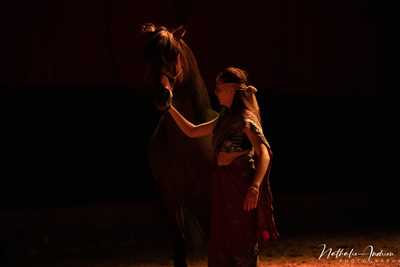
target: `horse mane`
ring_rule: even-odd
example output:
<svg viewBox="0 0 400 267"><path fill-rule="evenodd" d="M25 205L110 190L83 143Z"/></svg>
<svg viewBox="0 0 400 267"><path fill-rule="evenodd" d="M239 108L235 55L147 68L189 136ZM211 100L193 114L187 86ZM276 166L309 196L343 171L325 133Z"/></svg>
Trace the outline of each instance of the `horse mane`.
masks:
<svg viewBox="0 0 400 267"><path fill-rule="evenodd" d="M192 117L188 114L191 120L195 123L201 123L209 120L215 116L215 112L212 110L209 97L207 88L199 70L198 66L197 61L192 51L188 45L181 39L179 42L181 46L181 51L183 63L184 73L184 80L180 83L176 84L176 88L174 88L175 104L180 105L180 101L186 101L191 98L192 113ZM181 111L185 114L185 109Z"/></svg>

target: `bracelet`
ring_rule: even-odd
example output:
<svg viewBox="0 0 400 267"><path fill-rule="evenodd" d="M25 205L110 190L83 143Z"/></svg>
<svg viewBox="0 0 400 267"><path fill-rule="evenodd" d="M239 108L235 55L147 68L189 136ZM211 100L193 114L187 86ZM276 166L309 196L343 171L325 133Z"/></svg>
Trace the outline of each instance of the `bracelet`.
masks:
<svg viewBox="0 0 400 267"><path fill-rule="evenodd" d="M257 192L259 192L259 188L257 186L253 185L248 188L251 189Z"/></svg>

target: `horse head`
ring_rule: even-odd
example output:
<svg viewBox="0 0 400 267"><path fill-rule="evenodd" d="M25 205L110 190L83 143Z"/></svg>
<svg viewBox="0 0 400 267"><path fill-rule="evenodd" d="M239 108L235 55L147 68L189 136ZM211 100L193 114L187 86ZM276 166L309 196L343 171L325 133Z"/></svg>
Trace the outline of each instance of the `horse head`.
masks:
<svg viewBox="0 0 400 267"><path fill-rule="evenodd" d="M185 58L185 45L182 39L186 32L186 31L182 25L176 29L170 31L165 26L158 26L158 27L151 23L147 23L142 26L142 31L146 37L144 51L145 62L147 63L147 78L153 85L151 94L154 100L156 107L160 110L164 110L168 105L170 103L173 90L178 86L183 83L188 69Z"/></svg>

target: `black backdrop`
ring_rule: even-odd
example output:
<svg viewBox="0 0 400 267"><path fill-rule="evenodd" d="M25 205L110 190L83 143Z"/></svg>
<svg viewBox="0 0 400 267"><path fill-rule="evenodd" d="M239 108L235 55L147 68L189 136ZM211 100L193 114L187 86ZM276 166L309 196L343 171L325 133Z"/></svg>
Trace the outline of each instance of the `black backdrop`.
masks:
<svg viewBox="0 0 400 267"><path fill-rule="evenodd" d="M138 3L134 1L43 1L8 1L1 10L2 38L0 45L1 61L0 65L2 140L1 206L3 210L42 207L78 206L87 203L129 201L144 201L159 196L147 165L146 151L148 142L159 115L152 107L144 92L141 42L137 34L140 23L149 21L175 26L185 23L188 27L187 41L193 49L206 82L211 93L215 74L227 65L234 65L248 69L255 86L260 88L259 99L265 123L265 131L275 153L272 183L277 193L368 192L368 202L363 204L378 221L389 222L395 215L395 158L389 153L394 152L394 100L383 96L384 87L377 81L377 23L376 6L370 1L337 1L330 3L318 1L274 1L234 4L228 1L211 2L165 1Z"/></svg>

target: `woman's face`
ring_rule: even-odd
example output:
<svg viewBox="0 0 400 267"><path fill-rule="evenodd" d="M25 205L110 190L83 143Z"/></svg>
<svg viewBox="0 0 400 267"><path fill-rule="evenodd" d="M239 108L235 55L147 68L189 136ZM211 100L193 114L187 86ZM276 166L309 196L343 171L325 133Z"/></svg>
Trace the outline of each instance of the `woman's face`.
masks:
<svg viewBox="0 0 400 267"><path fill-rule="evenodd" d="M238 84L236 83L226 83L221 80L217 79L216 81L216 85L215 94L217 97L220 104L229 107L231 107L236 90L238 88Z"/></svg>

